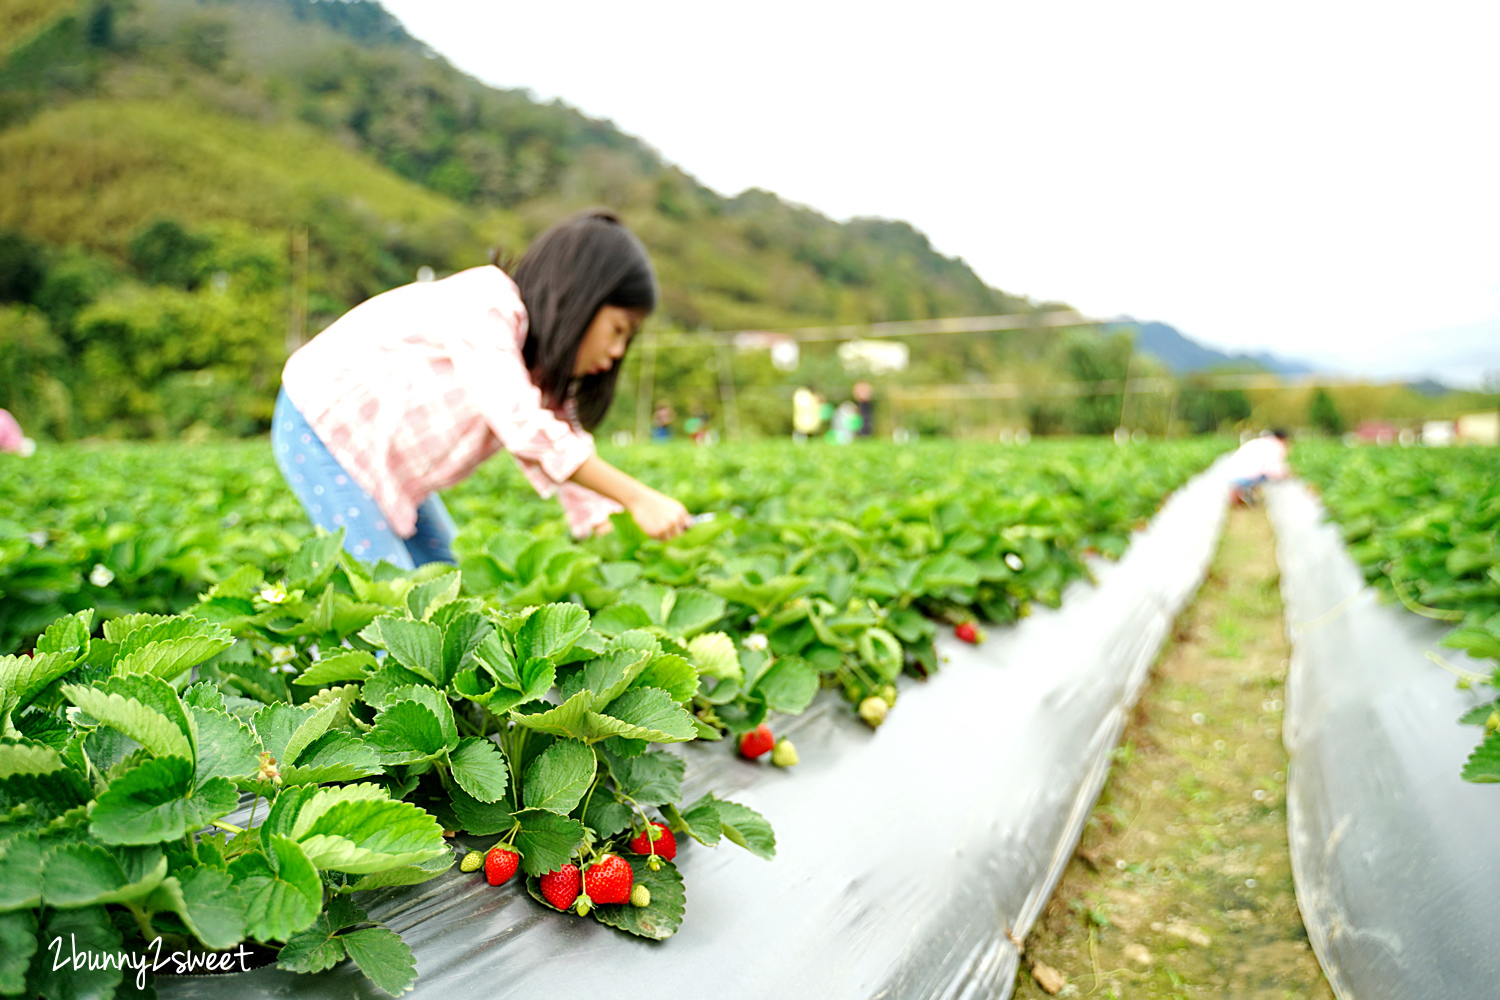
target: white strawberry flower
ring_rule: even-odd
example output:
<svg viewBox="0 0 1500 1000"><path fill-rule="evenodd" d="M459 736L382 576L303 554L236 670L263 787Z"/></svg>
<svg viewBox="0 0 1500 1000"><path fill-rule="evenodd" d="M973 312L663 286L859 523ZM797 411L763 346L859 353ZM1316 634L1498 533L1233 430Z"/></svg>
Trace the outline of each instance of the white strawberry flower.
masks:
<svg viewBox="0 0 1500 1000"><path fill-rule="evenodd" d="M93 568L89 576L89 581L93 586L101 588L108 586L115 578L115 574L107 567L102 564L96 564Z"/></svg>
<svg viewBox="0 0 1500 1000"><path fill-rule="evenodd" d="M260 591L259 595L262 600L268 603L277 604L283 603L287 598L287 593L284 584L277 584L273 586L267 586Z"/></svg>
<svg viewBox="0 0 1500 1000"><path fill-rule="evenodd" d="M1024 564L1021 558L1015 553L1007 553L1004 558L1005 563L1012 571L1019 572L1024 568Z"/></svg>
<svg viewBox="0 0 1500 1000"><path fill-rule="evenodd" d="M768 639L766 635L757 632L747 635L742 641L743 645L748 649L759 652L764 652L768 647Z"/></svg>
<svg viewBox="0 0 1500 1000"><path fill-rule="evenodd" d="M286 664L295 657L295 651L292 646L284 645L279 645L271 647L270 654L272 663L276 665Z"/></svg>

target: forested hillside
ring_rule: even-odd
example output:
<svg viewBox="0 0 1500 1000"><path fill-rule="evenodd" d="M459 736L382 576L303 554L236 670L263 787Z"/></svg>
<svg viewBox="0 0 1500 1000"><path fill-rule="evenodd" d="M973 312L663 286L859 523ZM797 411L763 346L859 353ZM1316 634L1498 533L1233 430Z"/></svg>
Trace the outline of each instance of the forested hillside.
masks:
<svg viewBox="0 0 1500 1000"><path fill-rule="evenodd" d="M665 298L657 322L685 330L759 328L1023 311L1035 307L985 285L961 260L944 257L906 223L864 219L842 224L758 190L722 197L662 160L644 143L562 104L480 85L416 42L378 4L269 0L139 0L108 2L7 0L0 90L0 330L0 399L45 435L167 436L191 426L238 434L263 426L285 348L288 323L303 309L312 333L350 306L431 266L440 273L483 262L491 245L516 255L544 226L578 208L601 203L616 208L648 244L660 271ZM951 343L936 346L944 379L989 371L1012 349Z"/></svg>

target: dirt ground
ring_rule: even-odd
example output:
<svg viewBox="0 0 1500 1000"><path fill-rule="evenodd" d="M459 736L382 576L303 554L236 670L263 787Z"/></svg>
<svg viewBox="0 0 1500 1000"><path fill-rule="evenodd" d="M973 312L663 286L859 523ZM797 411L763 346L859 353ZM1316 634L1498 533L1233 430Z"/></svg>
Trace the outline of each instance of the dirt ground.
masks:
<svg viewBox="0 0 1500 1000"><path fill-rule="evenodd" d="M1014 994L1018 998L1077 996L1195 1000L1202 998L1333 998L1309 945L1295 900L1285 829L1286 756L1280 737L1288 649L1284 630L1271 528L1261 510L1232 509L1216 560L1193 605L1183 613L1123 736L1110 776L1054 897L1028 938Z"/></svg>

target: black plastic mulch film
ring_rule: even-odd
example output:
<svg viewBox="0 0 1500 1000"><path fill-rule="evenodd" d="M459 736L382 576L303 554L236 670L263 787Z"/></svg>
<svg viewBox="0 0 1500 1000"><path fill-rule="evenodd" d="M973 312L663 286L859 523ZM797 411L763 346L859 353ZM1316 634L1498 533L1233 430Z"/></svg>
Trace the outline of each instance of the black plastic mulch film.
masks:
<svg viewBox="0 0 1500 1000"><path fill-rule="evenodd" d="M1123 724L1173 619L1201 582L1223 524L1225 488L1221 462L1176 493L1118 564L1097 565L1098 585L1073 587L1060 611L1041 609L1014 628L996 628L984 645L939 644L947 662L931 680L903 684L898 705L878 732L870 731L826 691L804 716L772 722L797 744L802 763L788 771L735 759L723 744L686 747L685 801L710 788L761 811L775 826L778 856L768 863L739 850L703 850L681 839L678 859L689 891L684 924L674 938L655 944L540 908L514 883L498 888L456 870L420 886L383 891L368 904L370 915L396 930L414 949L419 977L411 997L468 1000L551 996L648 995L666 985L689 984L715 998L989 998L1009 995L1019 960L1016 947L1051 895L1098 793ZM326 973L305 977L267 968L228 977L157 979L162 1000L385 996L348 963Z"/></svg>
<svg viewBox="0 0 1500 1000"><path fill-rule="evenodd" d="M1288 777L1288 828L1298 901L1312 944L1335 991L1344 1000L1476 1000L1500 997L1500 945L1494 928L1500 913L1500 788L1461 781L1459 772L1478 739L1478 729L1454 724L1481 696L1457 689L1454 674L1431 656L1461 670L1488 675L1486 664L1436 644L1449 627L1379 601L1348 554L1336 527L1324 522L1324 509L1301 484L1287 483L1268 491L1292 653L1283 730L1291 761Z"/></svg>

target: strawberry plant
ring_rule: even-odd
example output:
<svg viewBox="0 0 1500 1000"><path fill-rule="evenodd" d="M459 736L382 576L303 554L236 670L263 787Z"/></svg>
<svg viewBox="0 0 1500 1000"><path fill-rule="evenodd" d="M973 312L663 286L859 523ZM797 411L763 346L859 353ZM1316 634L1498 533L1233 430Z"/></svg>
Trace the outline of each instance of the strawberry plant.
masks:
<svg viewBox="0 0 1500 1000"><path fill-rule="evenodd" d="M680 790L686 762L668 746L718 734L691 713L700 656L661 629L592 629L589 612L574 603L508 611L463 595L460 572L441 565L413 573L359 563L342 552L340 536L310 538L286 559L286 575L271 582L255 565L230 572L184 616L134 614L107 620L95 636L92 610L61 618L38 637L32 654L0 658L0 892L0 928L5 944L0 991L53 994L48 944L66 933L90 950L143 952L157 936L183 949L226 949L249 940L276 950L281 968L311 974L350 958L382 989L398 995L414 981L414 960L397 934L368 920L359 893L437 878L454 864L443 831L500 840L483 866L495 885L523 870L534 895L540 880L572 868L601 886L586 913L627 933L657 939L672 935L683 918L684 890L669 829L709 846L730 839L763 858L775 855L772 827L752 809L709 793L685 804ZM632 862L620 855L647 828L672 847ZM87 984L102 997L128 985L117 967Z"/></svg>
<svg viewBox="0 0 1500 1000"><path fill-rule="evenodd" d="M1500 476L1500 454L1493 448L1437 449L1347 449L1336 445L1299 445L1293 455L1299 471L1320 490L1330 517L1338 522L1350 552L1370 582L1386 596L1418 614L1457 626L1442 639L1444 646L1464 650L1477 659L1495 661L1490 675L1477 681L1492 688L1500 687ZM1500 698L1494 698L1467 713L1460 722L1484 727L1483 737L1461 772L1466 781L1500 782Z"/></svg>
<svg viewBox="0 0 1500 1000"><path fill-rule="evenodd" d="M361 738L340 727L336 705L257 704L229 697L209 682L189 683L192 669L232 648L236 641L224 628L198 618L136 615L105 622L102 637L91 636L92 610L55 621L39 639L33 655L0 657L0 876L1 994L109 996L128 982L119 966L79 971L52 961L55 940L95 954L145 953L159 937L167 955L233 948L245 941L281 945L282 966L310 972L349 957L382 989L398 995L415 979L413 955L397 934L372 922L346 894L377 885L411 883L438 876L453 860L435 818L374 782L338 783L382 772Z"/></svg>

